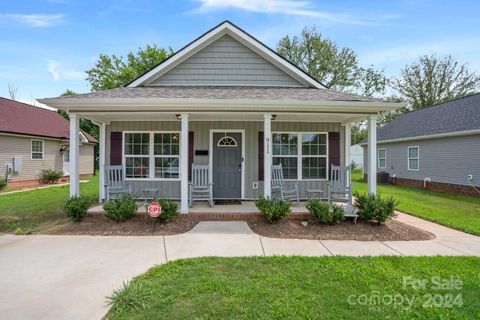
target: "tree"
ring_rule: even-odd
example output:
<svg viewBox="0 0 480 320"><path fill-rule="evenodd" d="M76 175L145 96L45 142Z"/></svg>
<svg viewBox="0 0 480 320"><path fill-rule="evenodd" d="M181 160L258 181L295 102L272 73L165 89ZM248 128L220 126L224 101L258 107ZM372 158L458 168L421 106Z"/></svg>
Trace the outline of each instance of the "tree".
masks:
<svg viewBox="0 0 480 320"><path fill-rule="evenodd" d="M385 75L383 70L379 71L374 69L373 65L369 66L371 67L365 68L362 67L358 68L357 77L353 87L353 92L361 95L371 97L375 95L379 95L383 96L389 83L389 79Z"/></svg>
<svg viewBox="0 0 480 320"><path fill-rule="evenodd" d="M351 145L353 145L357 144L366 139L367 139L368 135L368 132L364 125L362 123L358 123L354 125L352 125L351 130Z"/></svg>
<svg viewBox="0 0 480 320"><path fill-rule="evenodd" d="M461 64L449 54L440 59L434 55L425 55L420 57L418 61L403 68L401 72L401 78L394 81L394 87L412 110L441 103L475 93L478 89L480 84L480 76L474 73L469 70L467 64Z"/></svg>
<svg viewBox="0 0 480 320"><path fill-rule="evenodd" d="M114 55L110 56L101 54L94 67L86 71L87 75L87 81L89 81L92 91L96 91L116 88L127 84L156 66L174 53L170 47L168 51L163 48L159 48L155 45L148 45L143 49L140 47L136 53L129 52L125 60L120 56Z"/></svg>
<svg viewBox="0 0 480 320"><path fill-rule="evenodd" d="M18 85L14 84L8 83L8 90L10 98L15 101L18 89Z"/></svg>
<svg viewBox="0 0 480 320"><path fill-rule="evenodd" d="M277 52L291 62L309 74L328 88L348 92L371 96L375 94L384 94L387 83L387 79L382 71L377 71L371 66L367 68L363 68L359 66L357 55L353 49L344 47L340 49L334 41L324 37L313 28L304 28L300 36L295 36L292 38L286 36L280 40L277 46Z"/></svg>
<svg viewBox="0 0 480 320"><path fill-rule="evenodd" d="M81 129L89 134L96 139L99 139L99 127L96 125L90 120L81 118L80 121L80 129ZM59 109L56 112L69 121L69 117L67 112L63 110ZM62 92L61 96L69 96L77 94L73 91L68 89L63 93Z"/></svg>

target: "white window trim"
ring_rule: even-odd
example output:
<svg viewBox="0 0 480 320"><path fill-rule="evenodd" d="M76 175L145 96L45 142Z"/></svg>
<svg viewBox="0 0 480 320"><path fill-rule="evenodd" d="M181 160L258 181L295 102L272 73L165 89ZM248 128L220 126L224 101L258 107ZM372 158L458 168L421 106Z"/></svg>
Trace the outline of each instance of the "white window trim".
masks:
<svg viewBox="0 0 480 320"><path fill-rule="evenodd" d="M378 169L386 169L386 163L387 157L386 148L381 148L377 149L377 158L378 166L377 164ZM382 166L380 166L380 161L381 159L385 160L385 164L382 168ZM382 159L380 156L380 151L384 150L384 156Z"/></svg>
<svg viewBox="0 0 480 320"><path fill-rule="evenodd" d="M409 146L407 149L407 167L409 171L419 171L420 163L420 153L419 146ZM417 148L417 157L415 158L410 158L410 154L409 150L415 148ZM417 169L411 169L410 166L410 160L417 160L418 164Z"/></svg>
<svg viewBox="0 0 480 320"><path fill-rule="evenodd" d="M31 156L31 160L44 160L44 141L39 139L31 139L31 150L30 154ZM41 153L39 152L34 152L33 149L33 144L34 140L36 142L41 142L42 146L42 153L41 151L42 157L40 158L33 158L33 153Z"/></svg>
<svg viewBox="0 0 480 320"><path fill-rule="evenodd" d="M283 179L286 181L328 181L329 171L329 136L328 132L312 132L308 131L304 132L294 131L272 131L272 149L273 147L273 134L297 134L298 151L297 155L274 155L272 150L272 162L274 157L286 157L297 158L297 179ZM302 157L326 158L326 179L303 179L302 174ZM326 155L307 155L303 156L303 144L302 142L303 134L324 134L326 137Z"/></svg>
<svg viewBox="0 0 480 320"><path fill-rule="evenodd" d="M155 158L166 157L176 157L180 158L181 142L179 139L179 156L165 155L154 155L154 134L159 133L178 133L180 136L180 131L122 131L122 163L124 179L126 181L180 181L181 171L180 164L179 167L179 178L155 178ZM125 135L133 133L149 133L149 155L125 155ZM126 157L138 157L149 158L149 178L126 178Z"/></svg>

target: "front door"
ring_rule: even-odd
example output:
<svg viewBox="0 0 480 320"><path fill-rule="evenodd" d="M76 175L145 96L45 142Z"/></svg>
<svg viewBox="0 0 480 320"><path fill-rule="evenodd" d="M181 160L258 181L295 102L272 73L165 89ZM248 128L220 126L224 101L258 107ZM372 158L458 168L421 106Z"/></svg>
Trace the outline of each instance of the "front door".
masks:
<svg viewBox="0 0 480 320"><path fill-rule="evenodd" d="M219 199L241 199L242 158L242 132L215 132L213 135L213 197Z"/></svg>

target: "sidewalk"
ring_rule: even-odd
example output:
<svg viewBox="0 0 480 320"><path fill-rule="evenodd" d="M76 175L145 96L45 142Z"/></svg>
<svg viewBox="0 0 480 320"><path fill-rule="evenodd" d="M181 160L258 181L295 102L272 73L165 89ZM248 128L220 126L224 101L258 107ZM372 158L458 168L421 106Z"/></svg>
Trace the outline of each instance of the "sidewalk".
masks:
<svg viewBox="0 0 480 320"><path fill-rule="evenodd" d="M405 214L399 213L396 219L410 225L430 232L436 235L436 239L424 241L356 241L334 240L311 240L267 238L253 233L245 222L202 222L185 234L164 237L167 261L176 259L205 256L294 255L316 256L331 255L361 256L370 255L407 255L411 256L456 255L469 255L480 256L480 237L475 236L455 230Z"/></svg>
<svg viewBox="0 0 480 320"><path fill-rule="evenodd" d="M340 255L358 256L365 255L473 255L480 256L480 238L454 230L404 214L399 214L398 220L434 233L438 237L434 240L422 241L332 241L281 239L266 238L253 233L245 222L201 222L189 232L173 236L138 236L132 237L110 236L54 236L48 235L28 236L0 235L0 313L5 319L101 319L107 311L106 298L124 282L158 264L177 259L204 256L241 256L296 255L317 256Z"/></svg>

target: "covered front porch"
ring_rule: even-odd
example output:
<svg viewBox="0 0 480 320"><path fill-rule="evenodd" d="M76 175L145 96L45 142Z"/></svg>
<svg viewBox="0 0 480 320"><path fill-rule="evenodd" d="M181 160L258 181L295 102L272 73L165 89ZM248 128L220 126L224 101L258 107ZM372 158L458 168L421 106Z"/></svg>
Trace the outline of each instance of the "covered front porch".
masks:
<svg viewBox="0 0 480 320"><path fill-rule="evenodd" d="M227 112L223 110L218 112L169 112L157 111L77 112L71 115L71 132L78 130L78 121L81 116L94 121L100 126L100 181L99 198L101 202L107 199L105 169L113 165L122 165L125 182L131 184L132 194L141 199L148 197L166 198L179 201L181 213L191 213L195 214L231 212L258 212L251 201L260 197L272 197L271 180L271 164L283 164L286 185L297 184L301 200L305 200L312 196L308 190L319 190L324 192L313 196L326 198L331 165L347 166L350 162L350 126L352 122L368 119L371 167L376 165L376 112L355 113L351 112L280 112ZM214 185L214 200L225 199L234 199L243 201L240 207L220 205L211 208L202 203L195 203L190 209L188 191L192 164L209 165L209 179ZM71 177L70 196L78 195L77 164L76 145L71 145ZM368 182L369 192L376 192L376 176L370 176ZM235 145L221 150L220 144L226 138L232 138ZM292 211L307 212L303 205L293 205ZM145 194L146 189L154 192Z"/></svg>

